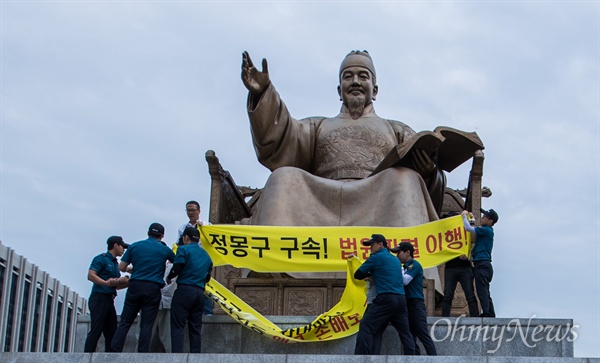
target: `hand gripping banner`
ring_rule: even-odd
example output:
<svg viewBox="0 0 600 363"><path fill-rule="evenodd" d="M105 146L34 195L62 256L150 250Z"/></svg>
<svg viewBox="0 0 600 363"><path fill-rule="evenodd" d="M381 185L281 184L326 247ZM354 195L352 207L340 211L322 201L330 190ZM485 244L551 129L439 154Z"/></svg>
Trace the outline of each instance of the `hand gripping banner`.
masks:
<svg viewBox="0 0 600 363"><path fill-rule="evenodd" d="M384 234L391 249L404 241L412 243L415 249L414 257L426 268L433 267L464 254L468 255L470 248L470 234L465 231L461 215L417 226L400 228L386 227L299 227L216 225L199 227L203 246L213 260L214 266L229 265L239 268L247 268L259 272L324 272L347 271L347 281L345 290L339 303L307 326L285 330L279 328L213 279L207 285L206 291L228 314L248 328L282 342L310 342L343 338L356 333L366 305L364 282L353 279L354 272L362 262L349 256L355 253L362 261L369 257L369 248L362 245L373 233Z"/></svg>

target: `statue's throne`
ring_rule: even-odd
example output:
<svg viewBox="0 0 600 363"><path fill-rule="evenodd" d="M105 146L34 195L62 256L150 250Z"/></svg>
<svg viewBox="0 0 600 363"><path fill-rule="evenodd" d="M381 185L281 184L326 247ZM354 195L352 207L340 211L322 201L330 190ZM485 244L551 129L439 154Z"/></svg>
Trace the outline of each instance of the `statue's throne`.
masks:
<svg viewBox="0 0 600 363"><path fill-rule="evenodd" d="M219 266L214 269L213 277L258 311L264 315L318 315L328 310L338 302L343 292L345 285L345 279L305 279L293 278L284 273L278 274L257 274L250 271L229 266ZM238 186L228 171L223 168L214 151L208 150L205 155L211 177L211 189L209 222L213 224L233 224L252 215L261 193L260 189ZM482 189L482 181L484 154L480 151L476 151L472 159L472 165L467 188L460 190L446 188L440 217L443 218L465 210L478 212L473 214L479 223L482 196L487 197L492 193L486 188ZM440 305L441 295L436 296L433 280L424 280L424 291L428 315L440 315L441 309ZM466 300L461 290L457 290L454 297L452 314L468 313ZM443 266L439 266L440 276L443 276Z"/></svg>

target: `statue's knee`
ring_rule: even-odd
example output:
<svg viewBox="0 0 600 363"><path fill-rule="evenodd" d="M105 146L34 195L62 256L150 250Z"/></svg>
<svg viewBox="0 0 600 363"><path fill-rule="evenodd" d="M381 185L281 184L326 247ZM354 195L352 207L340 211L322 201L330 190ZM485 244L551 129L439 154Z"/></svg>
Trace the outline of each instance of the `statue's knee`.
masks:
<svg viewBox="0 0 600 363"><path fill-rule="evenodd" d="M300 175L302 171L302 170L294 167L290 167L286 166L287 167L281 167L277 169L272 172L269 178L271 181L271 179L279 181L288 180L297 180Z"/></svg>

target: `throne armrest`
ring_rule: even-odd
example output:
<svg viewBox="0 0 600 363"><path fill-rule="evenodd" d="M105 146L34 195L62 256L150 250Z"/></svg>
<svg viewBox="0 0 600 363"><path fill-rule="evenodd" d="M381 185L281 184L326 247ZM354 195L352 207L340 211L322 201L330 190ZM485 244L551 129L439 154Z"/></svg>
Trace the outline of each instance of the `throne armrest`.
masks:
<svg viewBox="0 0 600 363"><path fill-rule="evenodd" d="M482 198L491 196L491 190L486 187L482 188L482 182L484 155L482 151L479 150L474 153L471 171L470 171L468 184L466 189L456 190L450 188L446 188L442 210L440 217L444 217L459 213L463 210L467 210L473 213L478 224L480 221L480 211Z"/></svg>
<svg viewBox="0 0 600 363"><path fill-rule="evenodd" d="M479 224L481 215L480 211L482 203L482 183L483 167L484 155L482 151L478 149L473 156L473 162L469 177L469 180L467 188L467 194L465 200L465 208L474 214L477 224Z"/></svg>

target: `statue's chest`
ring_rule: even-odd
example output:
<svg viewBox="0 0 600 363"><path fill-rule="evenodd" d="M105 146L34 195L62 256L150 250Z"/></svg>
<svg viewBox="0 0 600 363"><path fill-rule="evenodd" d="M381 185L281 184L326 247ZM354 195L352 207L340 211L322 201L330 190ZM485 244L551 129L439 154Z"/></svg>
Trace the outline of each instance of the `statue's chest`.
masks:
<svg viewBox="0 0 600 363"><path fill-rule="evenodd" d="M334 120L324 122L317 135L315 155L316 168L324 173L326 169L328 173L336 169L357 169L371 172L379 164L396 143L396 136L387 122L354 122Z"/></svg>

